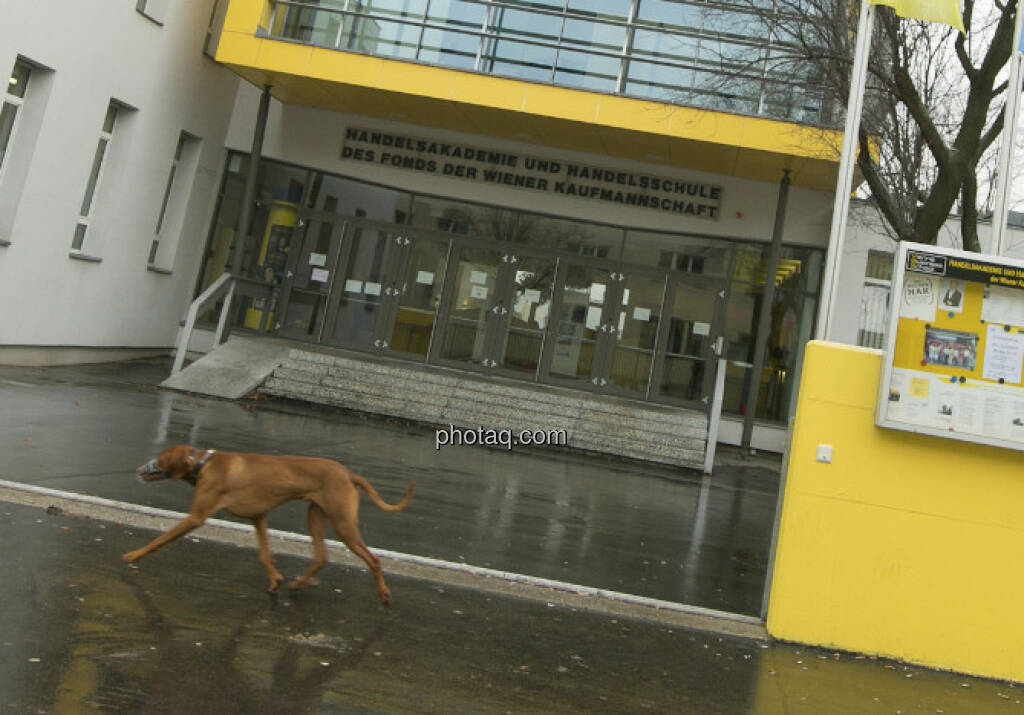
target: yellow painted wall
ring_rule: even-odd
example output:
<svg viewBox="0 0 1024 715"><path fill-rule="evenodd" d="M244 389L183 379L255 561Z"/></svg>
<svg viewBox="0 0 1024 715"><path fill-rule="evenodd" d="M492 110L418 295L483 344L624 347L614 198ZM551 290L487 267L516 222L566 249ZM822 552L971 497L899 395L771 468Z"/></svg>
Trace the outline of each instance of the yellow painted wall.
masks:
<svg viewBox="0 0 1024 715"><path fill-rule="evenodd" d="M929 666L996 678L1024 681L1024 464L1021 452L876 427L874 413L882 357L878 351L813 341L807 345L789 461L767 623L769 634L780 639L897 658ZM817 445L830 443L834 451L831 465L815 461Z"/></svg>

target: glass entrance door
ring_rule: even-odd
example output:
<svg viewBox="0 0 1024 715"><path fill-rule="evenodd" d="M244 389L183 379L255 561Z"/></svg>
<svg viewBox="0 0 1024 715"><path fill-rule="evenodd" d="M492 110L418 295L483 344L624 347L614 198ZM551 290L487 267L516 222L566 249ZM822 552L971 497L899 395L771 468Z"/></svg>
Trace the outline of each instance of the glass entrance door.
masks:
<svg viewBox="0 0 1024 715"><path fill-rule="evenodd" d="M440 360L458 363L464 366L490 367L491 357L490 344L493 340L492 320L496 321L507 309L498 292L499 279L502 263L500 250L463 244L454 246L450 270L452 277L444 310L445 320L442 336L438 344L437 356Z"/></svg>
<svg viewBox="0 0 1024 715"><path fill-rule="evenodd" d="M329 295L333 283L334 271L343 240L345 223L339 216L335 219L300 217L298 224L300 231L305 231L289 259L281 288L280 316L275 327L281 336L303 340L320 341Z"/></svg>
<svg viewBox="0 0 1024 715"><path fill-rule="evenodd" d="M665 303L664 326L658 352L663 356L656 370L654 393L658 398L697 403L704 407L712 394L715 367L715 347L721 335L725 293L724 286L714 281L697 281L693 277L675 276L670 279Z"/></svg>
<svg viewBox="0 0 1024 715"><path fill-rule="evenodd" d="M542 374L548 381L644 399L650 395L652 377L658 364L658 347L662 324L662 309L666 288L665 272L619 269L611 266L566 262L557 275L554 310L555 318L549 334L551 345Z"/></svg>
<svg viewBox="0 0 1024 715"><path fill-rule="evenodd" d="M636 398L704 406L713 386L714 347L721 334L724 301L721 280L669 270L551 254L539 249L524 254L515 247L319 211L307 213L297 226L302 239L289 259L282 290L278 332L284 336L380 354L388 354Z"/></svg>
<svg viewBox="0 0 1024 715"><path fill-rule="evenodd" d="M610 286L613 282L612 268L567 262L561 265L556 282L554 317L551 333L551 346L547 351L545 375L556 382L563 382L579 387L596 378L598 373L595 369L600 339L605 334L610 320L606 314Z"/></svg>
<svg viewBox="0 0 1024 715"><path fill-rule="evenodd" d="M438 359L477 367L485 370L506 372L519 376L535 376L540 363L550 316L557 259L520 253L503 247L488 247L464 243L454 247L451 268L453 279L447 290L449 297L445 310L445 325L438 352Z"/></svg>
<svg viewBox="0 0 1024 715"><path fill-rule="evenodd" d="M425 359L431 342L443 285L448 252L448 241L414 237L398 226L352 220L339 260L338 277L332 290L323 343L380 353L393 352Z"/></svg>
<svg viewBox="0 0 1024 715"><path fill-rule="evenodd" d="M607 379L607 390L641 398L647 397L652 372L654 367L658 334L666 282L665 275L651 276L637 273L629 274L618 272L615 276L614 306L618 306L617 310L610 311L611 322L607 325L605 337L608 343L607 369L603 367L598 382L603 388Z"/></svg>
<svg viewBox="0 0 1024 715"><path fill-rule="evenodd" d="M411 235L402 235L395 238L399 248L394 267L394 274L386 277L384 323L381 328L381 349L425 360L430 348L438 315L449 252L450 242Z"/></svg>
<svg viewBox="0 0 1024 715"><path fill-rule="evenodd" d="M372 350L380 346L381 337L378 326L386 293L395 289L385 281L400 249L393 231L352 222L340 257L323 339L325 343L362 350Z"/></svg>
<svg viewBox="0 0 1024 715"><path fill-rule="evenodd" d="M551 315L553 292L558 262L557 258L514 254L503 254L504 268L500 287L506 297L502 300L508 307L508 312L501 315L494 323L497 334L494 356L497 369L517 374L535 376L538 372Z"/></svg>

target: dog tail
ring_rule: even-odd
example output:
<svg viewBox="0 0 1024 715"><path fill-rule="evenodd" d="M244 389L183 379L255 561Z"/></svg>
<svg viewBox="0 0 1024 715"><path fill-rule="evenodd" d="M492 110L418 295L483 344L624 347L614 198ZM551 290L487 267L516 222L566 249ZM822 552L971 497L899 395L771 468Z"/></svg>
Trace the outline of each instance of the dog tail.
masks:
<svg viewBox="0 0 1024 715"><path fill-rule="evenodd" d="M355 473L351 473L351 477L354 484L363 490L374 504L381 509L390 512L395 512L403 510L409 503L413 494L415 484L414 480L410 482L405 495L401 502L393 505L386 502L382 499L372 485L363 477Z"/></svg>

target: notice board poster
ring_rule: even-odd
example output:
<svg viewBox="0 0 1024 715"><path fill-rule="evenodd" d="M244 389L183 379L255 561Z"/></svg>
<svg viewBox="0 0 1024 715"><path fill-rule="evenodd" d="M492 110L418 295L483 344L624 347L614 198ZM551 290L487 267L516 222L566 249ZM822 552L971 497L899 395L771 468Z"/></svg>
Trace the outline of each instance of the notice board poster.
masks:
<svg viewBox="0 0 1024 715"><path fill-rule="evenodd" d="M1024 265L1022 261L904 242L895 255L890 316L880 382L876 422L879 426L1024 450Z"/></svg>

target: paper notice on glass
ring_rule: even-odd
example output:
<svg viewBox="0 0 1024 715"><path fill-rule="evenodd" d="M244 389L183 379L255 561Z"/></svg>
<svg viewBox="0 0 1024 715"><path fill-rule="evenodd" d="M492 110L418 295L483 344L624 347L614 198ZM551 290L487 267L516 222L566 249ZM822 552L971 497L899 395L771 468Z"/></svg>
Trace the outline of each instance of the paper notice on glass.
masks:
<svg viewBox="0 0 1024 715"><path fill-rule="evenodd" d="M486 272L474 270L470 272L470 282L473 284L482 285L486 285L488 280L488 275Z"/></svg>
<svg viewBox="0 0 1024 715"><path fill-rule="evenodd" d="M692 334L697 335L706 336L710 334L710 324L704 322L694 321L692 328Z"/></svg>
<svg viewBox="0 0 1024 715"><path fill-rule="evenodd" d="M982 377L987 380L998 380L1002 378L1006 383L1021 384L1022 363L1024 363L1024 335L1013 331L1005 331L1001 325L988 325L984 350Z"/></svg>
<svg viewBox="0 0 1024 715"><path fill-rule="evenodd" d="M930 379L926 377L911 377L909 383L909 388L908 392L912 398L928 399L930 383Z"/></svg>
<svg viewBox="0 0 1024 715"><path fill-rule="evenodd" d="M485 300L488 296L488 291L486 286L478 285L471 285L470 296L471 298Z"/></svg>
<svg viewBox="0 0 1024 715"><path fill-rule="evenodd" d="M313 268L311 272L310 280L315 282L319 282L324 283L328 281L329 277L329 271L319 268Z"/></svg>
<svg viewBox="0 0 1024 715"><path fill-rule="evenodd" d="M1011 438L1019 440L1024 440L1024 396L1016 395L1011 398L1009 420L1010 418L1009 433Z"/></svg>
<svg viewBox="0 0 1024 715"><path fill-rule="evenodd" d="M982 390L976 388L960 385L956 391L957 396L955 412L953 417L954 421L954 429L959 432L974 434L982 434L983 430L985 406L984 394Z"/></svg>
<svg viewBox="0 0 1024 715"><path fill-rule="evenodd" d="M344 291L350 293L361 293L363 289L363 284L361 281L349 279L345 281Z"/></svg>
<svg viewBox="0 0 1024 715"><path fill-rule="evenodd" d="M911 381L926 376L899 369L894 369L890 382L887 415L889 419L919 424L931 422L929 412L929 400L915 395L911 387ZM919 385L916 390L917 395L922 394Z"/></svg>
<svg viewBox="0 0 1024 715"><path fill-rule="evenodd" d="M894 368L890 380L887 407L885 411L888 418L894 420L903 421L905 418L905 412L904 407L907 396L909 379L905 372Z"/></svg>
<svg viewBox="0 0 1024 715"><path fill-rule="evenodd" d="M364 286L364 290L367 295L379 296L381 292L381 284L367 281Z"/></svg>
<svg viewBox="0 0 1024 715"><path fill-rule="evenodd" d="M326 254L312 252L309 256L309 265L314 266L324 266L326 262L327 256Z"/></svg>
<svg viewBox="0 0 1024 715"><path fill-rule="evenodd" d="M606 287L605 284L593 283L590 286L589 296L590 302L596 303L600 304L604 302L605 291Z"/></svg>
<svg viewBox="0 0 1024 715"><path fill-rule="evenodd" d="M993 389L985 389L979 388L978 391L983 393L983 400L984 404L982 426L982 434L993 437L1006 438L1010 436L1011 429L1012 397L1004 395Z"/></svg>
<svg viewBox="0 0 1024 715"><path fill-rule="evenodd" d="M633 314L633 319L638 321L642 321L646 322L650 320L651 310L647 308L638 307L634 307Z"/></svg>
<svg viewBox="0 0 1024 715"><path fill-rule="evenodd" d="M961 279L945 278L941 280L940 291L939 310L947 312L958 313L962 312L964 305L964 283Z"/></svg>
<svg viewBox="0 0 1024 715"><path fill-rule="evenodd" d="M623 290L622 305L629 305L630 289L626 288Z"/></svg>
<svg viewBox="0 0 1024 715"><path fill-rule="evenodd" d="M930 416L929 425L946 429L953 427L954 414L957 408L958 386L933 377L934 382L931 386L930 392L929 410Z"/></svg>
<svg viewBox="0 0 1024 715"><path fill-rule="evenodd" d="M426 285L433 285L434 281L434 273L426 271L417 271L416 283Z"/></svg>
<svg viewBox="0 0 1024 715"><path fill-rule="evenodd" d="M589 306L586 318L586 327L591 330L596 330L600 322L602 312L599 307Z"/></svg>
<svg viewBox="0 0 1024 715"><path fill-rule="evenodd" d="M920 275L908 275L905 280L900 305L900 317L931 321L935 319L939 282L937 278Z"/></svg>
<svg viewBox="0 0 1024 715"><path fill-rule="evenodd" d="M1006 325L1024 326L1024 293L1018 290L985 285L983 295L981 319L987 323L995 323Z"/></svg>
<svg viewBox="0 0 1024 715"><path fill-rule="evenodd" d="M523 298L526 302L531 303L539 303L541 299L541 291L534 289L526 289L523 294Z"/></svg>

